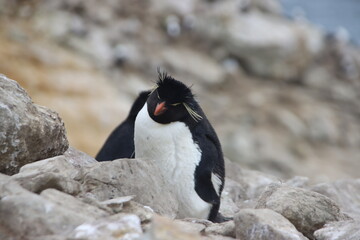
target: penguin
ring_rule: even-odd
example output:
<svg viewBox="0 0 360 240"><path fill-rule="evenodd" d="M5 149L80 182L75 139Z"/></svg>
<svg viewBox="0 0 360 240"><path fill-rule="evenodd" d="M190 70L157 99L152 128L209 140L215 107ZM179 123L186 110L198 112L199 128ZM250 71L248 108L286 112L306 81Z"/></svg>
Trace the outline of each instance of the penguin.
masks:
<svg viewBox="0 0 360 240"><path fill-rule="evenodd" d="M127 117L110 135L107 139L104 144L95 158L98 161L108 161L117 159L122 158L134 158L134 126L136 117L138 113L141 109L145 103L151 91L145 91L141 92L133 104L129 113Z"/></svg>
<svg viewBox="0 0 360 240"><path fill-rule="evenodd" d="M215 131L192 93L191 89L183 83L175 79L166 73L160 73L155 87L150 94L146 102L136 117L134 132L135 154L137 158L145 158L154 161L166 181L175 192L179 206L176 218L193 218L206 219L215 222L221 222L226 220L219 212L221 195L224 185L224 178L225 174L223 154L219 140Z"/></svg>

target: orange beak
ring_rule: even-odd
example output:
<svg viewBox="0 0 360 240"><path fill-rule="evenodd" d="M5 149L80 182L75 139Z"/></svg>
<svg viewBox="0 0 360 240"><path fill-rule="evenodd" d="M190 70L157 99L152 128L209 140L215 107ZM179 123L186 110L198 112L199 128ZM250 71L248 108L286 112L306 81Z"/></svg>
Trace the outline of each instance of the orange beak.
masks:
<svg viewBox="0 0 360 240"><path fill-rule="evenodd" d="M155 109L154 114L156 116L163 114L167 109L165 106L165 102L160 102L162 103L158 103Z"/></svg>

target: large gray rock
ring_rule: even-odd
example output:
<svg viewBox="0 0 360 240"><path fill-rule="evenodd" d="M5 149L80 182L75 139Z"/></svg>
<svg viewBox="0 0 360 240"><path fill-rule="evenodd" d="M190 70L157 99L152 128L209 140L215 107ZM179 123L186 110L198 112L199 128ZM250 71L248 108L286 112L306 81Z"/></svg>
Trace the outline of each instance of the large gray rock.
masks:
<svg viewBox="0 0 360 240"><path fill-rule="evenodd" d="M329 198L316 192L294 187L277 185L274 184L269 186L259 198L256 208L266 208L271 209L287 218L300 232L310 239L314 239L313 232L323 227L324 224L334 221L349 219L347 216L340 212L339 206Z"/></svg>
<svg viewBox="0 0 360 240"><path fill-rule="evenodd" d="M56 112L41 106L34 104L24 89L19 86L16 82L0 74L0 140L1 144L0 149L0 172L10 175L18 172L20 167L28 163L62 154L67 150L68 146L64 124Z"/></svg>
<svg viewBox="0 0 360 240"><path fill-rule="evenodd" d="M299 232L296 229L288 220L278 213L269 209L242 209L235 217L234 219L236 227L236 238L241 239L266 240L270 239L283 240L306 240L306 238Z"/></svg>
<svg viewBox="0 0 360 240"><path fill-rule="evenodd" d="M4 181L0 181L0 235L1 239L8 240L26 239L43 235L62 234L72 230L79 225L94 218L97 213L104 214L99 211L95 213L91 211L84 211L85 207L81 207L78 209L69 207L69 204L77 202L76 206L83 206L80 201L70 196L65 196L66 201L62 202L58 198L55 202L53 196L55 189L51 192L44 193L47 198L27 191L15 182L9 179ZM62 195L55 193L58 196Z"/></svg>
<svg viewBox="0 0 360 240"><path fill-rule="evenodd" d="M80 194L81 188L81 184L78 182L82 179L83 169L97 162L95 159L73 148L69 148L63 155L58 156L31 163L26 165L21 168L19 173L15 174L10 178L19 182L21 186L32 192L39 193L48 188L53 188L72 195Z"/></svg>
<svg viewBox="0 0 360 240"><path fill-rule="evenodd" d="M317 184L311 188L311 190L317 192L326 196L330 198L336 202L340 206L344 213L345 213L352 217L352 218L360 220L360 179L347 179L345 180L339 180L334 182Z"/></svg>
<svg viewBox="0 0 360 240"><path fill-rule="evenodd" d="M256 11L253 11L246 14L239 14L237 5L233 6L235 1L219 1L213 11L201 18L195 26L196 33L201 37L214 42L221 43L228 52L229 55L235 56L240 59L244 66L249 72L262 77L286 80L291 80L298 79L312 62L313 58L321 53L324 47L324 40L321 32L314 28L308 25L293 22L274 16ZM225 6L230 4L230 7Z"/></svg>
<svg viewBox="0 0 360 240"><path fill-rule="evenodd" d="M73 212L77 212L89 216L89 219L95 219L107 216L109 215L109 213L96 207L89 204L87 204L72 196L62 192L55 189L47 189L43 191L42 191L40 195L44 199L48 200L57 205L67 209L68 210Z"/></svg>
<svg viewBox="0 0 360 240"><path fill-rule="evenodd" d="M121 196L134 195L134 201L150 207L157 213L163 215L173 218L176 216L178 207L176 199L171 189L167 189L167 185L164 180L158 172L157 168L149 161L141 159L122 159L109 162L102 162L94 165L84 171L84 177L82 180L82 187L84 196L91 197L101 201Z"/></svg>
<svg viewBox="0 0 360 240"><path fill-rule="evenodd" d="M321 229L317 230L314 234L316 240L356 240L360 239L360 221L356 220L357 221L351 220L350 221L346 221L334 222L327 224Z"/></svg>

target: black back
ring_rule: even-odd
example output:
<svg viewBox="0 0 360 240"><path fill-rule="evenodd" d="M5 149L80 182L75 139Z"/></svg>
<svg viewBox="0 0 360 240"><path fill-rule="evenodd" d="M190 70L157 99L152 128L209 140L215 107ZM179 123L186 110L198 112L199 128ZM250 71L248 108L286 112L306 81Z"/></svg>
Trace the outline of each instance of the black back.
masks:
<svg viewBox="0 0 360 240"><path fill-rule="evenodd" d="M129 114L125 120L113 131L105 142L103 146L100 150L96 157L96 160L101 161L108 161L117 159L122 158L134 158L134 149L135 151L134 142L134 126L136 117L138 113L144 105L151 91L145 91L140 93L138 97L135 101L132 106Z"/></svg>
<svg viewBox="0 0 360 240"><path fill-rule="evenodd" d="M199 146L201 150L201 159L199 164L196 168L194 173L195 179L195 190L201 199L213 205L209 215L208 219L212 221L216 221L220 204L220 199L224 184L225 171L223 155L220 143L216 133L196 100L189 87L162 72L157 83L157 88L151 93L147 101L149 115L154 121L165 124L176 121L182 121L188 126L192 134L193 139ZM167 110L160 115L155 116L154 111L157 105L164 102ZM217 194L211 179L213 173L222 181Z"/></svg>

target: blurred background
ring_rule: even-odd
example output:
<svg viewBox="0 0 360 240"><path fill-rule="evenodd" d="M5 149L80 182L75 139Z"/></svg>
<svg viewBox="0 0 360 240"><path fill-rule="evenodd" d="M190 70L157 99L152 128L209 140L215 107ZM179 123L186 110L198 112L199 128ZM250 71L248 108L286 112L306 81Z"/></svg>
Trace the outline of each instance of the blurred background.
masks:
<svg viewBox="0 0 360 240"><path fill-rule="evenodd" d="M58 112L65 123L69 140L71 145L89 154L95 156L111 131L125 118L132 103L140 91L150 89L158 77L156 70L159 66L177 79L191 85L202 107L218 133L226 157L239 163L244 167L269 173L285 179L298 175L307 176L315 182L341 178L360 177L360 2L356 0L280 0L106 0L0 0L0 72L17 81L27 90L35 103L46 106Z"/></svg>

